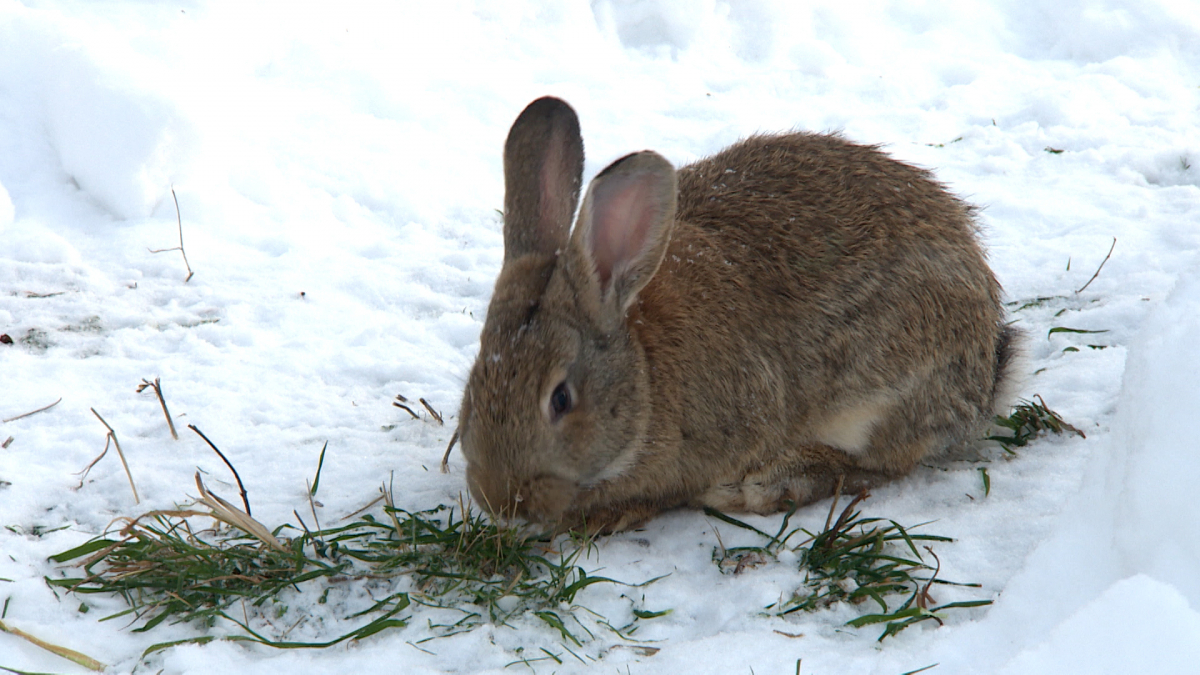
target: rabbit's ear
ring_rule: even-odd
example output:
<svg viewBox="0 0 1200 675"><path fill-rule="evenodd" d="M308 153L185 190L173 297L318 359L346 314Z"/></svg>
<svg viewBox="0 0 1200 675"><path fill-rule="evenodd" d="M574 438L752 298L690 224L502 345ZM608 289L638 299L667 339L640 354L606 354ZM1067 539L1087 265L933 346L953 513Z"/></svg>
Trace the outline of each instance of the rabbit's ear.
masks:
<svg viewBox="0 0 1200 675"><path fill-rule="evenodd" d="M579 250L588 258L599 282L600 300L606 306L614 308L621 317L657 270L662 261L673 229L676 204L676 173L671 164L657 153L645 151L629 155L615 162L595 177L588 188L574 236Z"/></svg>
<svg viewBox="0 0 1200 675"><path fill-rule="evenodd" d="M505 195L504 229L505 261L532 253L554 255L565 248L572 219L579 199L584 159L578 119L572 108L560 99L545 97L532 102L519 116L510 130L504 149Z"/></svg>

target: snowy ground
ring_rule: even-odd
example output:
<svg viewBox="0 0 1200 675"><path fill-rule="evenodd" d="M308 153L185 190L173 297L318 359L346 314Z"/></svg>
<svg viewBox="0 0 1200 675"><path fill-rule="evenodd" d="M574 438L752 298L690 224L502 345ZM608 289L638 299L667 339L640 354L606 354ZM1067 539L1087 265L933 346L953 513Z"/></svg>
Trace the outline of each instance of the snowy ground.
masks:
<svg viewBox="0 0 1200 675"><path fill-rule="evenodd" d="M217 458L189 431L173 442L152 395L134 391L143 378L159 377L177 420L198 425L232 457L263 523L293 521L323 443L329 442L320 495L326 521L358 508L392 475L401 507L421 509L458 499L464 467L456 454L449 476L437 472L502 253L500 150L510 122L526 103L543 94L561 95L579 110L588 150L587 176L628 151L651 147L680 165L760 129L836 130L934 170L958 193L982 206L992 264L1013 302L1050 299L1014 314L1030 335L1028 386L1088 435L1043 439L1009 462L998 453L929 467L873 495L865 513L930 526L958 541L939 547L944 577L984 584L950 599L996 598L993 606L952 614L944 627L922 624L879 646L875 630L843 627L857 607L779 619L758 612L799 584L787 562L723 577L710 560L717 533L731 546L745 534L693 512L673 513L603 542L587 565L631 583L671 574L644 589L593 585L577 600L619 622L636 607L674 612L646 622L639 635L662 651L646 657L603 635L579 651L598 672L792 673L801 658L804 673L901 673L937 663L934 673L1193 673L1200 656L1200 528L1192 492L1200 477L1192 422L1200 405L1200 16L1194 3L1161 0L837 3L668 1L370 3L0 2L0 331L16 342L0 346L0 420L61 400L50 410L0 427L0 533L0 590L6 623L112 664L111 672L514 672L503 666L545 647L567 661L535 663L536 672L581 672L556 633L535 619L412 646L429 632L419 611L409 627L322 651L280 651L221 642L171 649L139 662L146 645L192 635L194 628L164 626L147 635L96 618L123 608L120 600L56 598L41 578L58 573L46 557L83 542L116 518L185 501L197 466L216 490L234 495ZM77 672L75 665L0 633L0 666L26 671ZM142 496L136 505L119 462L110 455L77 490L77 473L105 446L93 407L117 430ZM390 406L395 394L426 398L449 417L444 428ZM302 637L329 638L337 607L312 605ZM171 186L178 195L192 280L177 252L149 253L178 244ZM819 527L828 504L800 511L800 525ZM1080 294L1114 239L1118 244L1099 276ZM1046 335L1054 325L1107 333ZM978 467L988 467L992 494L984 496Z"/></svg>

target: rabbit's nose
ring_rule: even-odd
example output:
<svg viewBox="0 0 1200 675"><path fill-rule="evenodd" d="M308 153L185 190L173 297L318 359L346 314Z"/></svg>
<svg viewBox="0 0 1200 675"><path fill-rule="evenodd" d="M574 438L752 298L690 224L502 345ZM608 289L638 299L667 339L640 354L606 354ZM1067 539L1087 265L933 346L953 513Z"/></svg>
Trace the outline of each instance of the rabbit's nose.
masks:
<svg viewBox="0 0 1200 675"><path fill-rule="evenodd" d="M546 524L557 523L572 505L579 491L577 484L572 481L557 476L543 474L524 482L511 497L517 514L526 519Z"/></svg>
<svg viewBox="0 0 1200 675"><path fill-rule="evenodd" d="M578 484L570 480L550 474L540 474L531 478L514 476L509 472L486 471L468 462L467 473L467 482L473 498L495 517L503 519L518 518L545 524L554 524L569 510L579 492Z"/></svg>
<svg viewBox="0 0 1200 675"><path fill-rule="evenodd" d="M526 502L529 491L527 486L528 482L519 480L504 472L482 470L469 464L467 472L467 482L473 499L480 504L495 518L506 520L518 517L526 518Z"/></svg>

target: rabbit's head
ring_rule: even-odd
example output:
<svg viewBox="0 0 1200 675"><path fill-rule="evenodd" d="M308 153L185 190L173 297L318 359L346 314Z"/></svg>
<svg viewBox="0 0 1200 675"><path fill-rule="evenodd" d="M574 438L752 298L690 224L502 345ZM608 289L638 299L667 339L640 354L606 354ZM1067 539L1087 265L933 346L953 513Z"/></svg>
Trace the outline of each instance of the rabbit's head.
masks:
<svg viewBox="0 0 1200 675"><path fill-rule="evenodd" d="M626 313L660 265L674 224L676 181L674 168L659 155L647 151L627 156L601 172L590 184L576 226L571 228L582 182L583 146L576 114L564 101L544 97L530 104L515 121L505 145L504 259L482 331L480 350L466 386L460 413L461 446L467 462L467 481L474 498L495 514L551 523L573 516L588 493L627 473L642 453L652 405L644 350L626 324Z"/></svg>

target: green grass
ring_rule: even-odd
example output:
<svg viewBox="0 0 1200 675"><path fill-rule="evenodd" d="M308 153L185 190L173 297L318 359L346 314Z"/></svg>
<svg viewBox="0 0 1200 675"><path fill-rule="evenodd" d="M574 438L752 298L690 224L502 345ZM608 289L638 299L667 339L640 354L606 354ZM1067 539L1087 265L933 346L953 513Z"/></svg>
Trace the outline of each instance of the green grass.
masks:
<svg viewBox="0 0 1200 675"><path fill-rule="evenodd" d="M1024 400L1014 407L1013 411L1008 417L998 416L994 419L995 425L1008 432L1004 435L992 435L986 438L998 442L1010 453L1016 453L1012 448L1025 446L1034 439L1047 433L1063 434L1070 433L1086 438L1084 432L1067 422L1056 412L1050 409L1040 395L1034 395L1035 400Z"/></svg>
<svg viewBox="0 0 1200 675"><path fill-rule="evenodd" d="M936 604L929 590L933 584L979 587L975 584L960 584L936 578L941 564L928 546L921 546L936 563L932 567L918 549L918 543L952 541L949 537L912 532L925 524L907 528L892 520L863 517L857 507L868 495L864 492L859 495L834 519L837 504L835 500L824 528L816 534L802 528L787 529L795 508L785 516L777 533L772 535L711 509L705 511L711 516L766 537L767 543L759 547L719 548L714 551L714 560L724 572L736 574L767 559L776 560L779 553L788 548L797 554L799 570L805 574L803 584L789 598L766 608L771 615L782 616L801 611L816 611L840 602L856 605L872 602L880 611L862 615L846 624L855 627L884 624L881 641L920 621L934 620L940 624L945 610L989 605L991 600ZM787 543L799 533L807 536L800 544L791 546Z"/></svg>
<svg viewBox="0 0 1200 675"><path fill-rule="evenodd" d="M132 616L138 632L150 631L162 623L190 623L203 632L221 623L232 625L236 634L225 639L252 641L278 648L320 648L406 626L421 607L455 610L461 617L449 624L428 623L434 638L471 630L486 622L503 625L516 616L535 616L562 636L565 645L579 645L594 636L576 614L584 609L573 602L580 591L596 583L620 583L610 578L590 575L579 563L591 540L530 534L500 525L462 505L412 512L386 505L381 518L366 514L348 524L312 531L285 526L251 535L253 527L195 531L191 522L197 515L228 519L220 510L157 512L132 520L83 545L51 557L54 562L74 564L83 574L46 580L51 586L80 594L118 595L129 608L101 620ZM391 588L372 607L339 619L355 627L332 639L314 642L289 641L284 636L263 634L259 618L283 615L297 590L314 588L323 604L333 588L366 579ZM615 627L593 612L591 622L630 640L639 619L662 615L646 611L627 626ZM207 633L181 642L204 643L217 638ZM154 644L147 653L181 643Z"/></svg>

